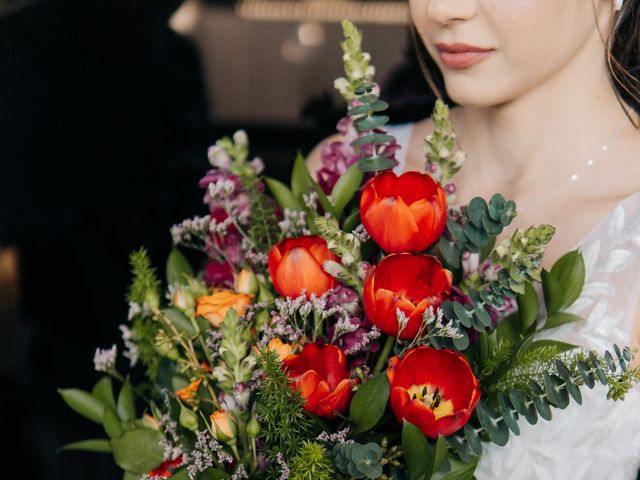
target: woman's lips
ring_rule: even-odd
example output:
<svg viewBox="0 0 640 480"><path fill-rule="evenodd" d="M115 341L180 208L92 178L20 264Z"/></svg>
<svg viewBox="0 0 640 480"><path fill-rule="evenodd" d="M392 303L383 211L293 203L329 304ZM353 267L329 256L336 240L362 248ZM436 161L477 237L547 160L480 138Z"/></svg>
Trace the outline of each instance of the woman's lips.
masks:
<svg viewBox="0 0 640 480"><path fill-rule="evenodd" d="M438 43L435 45L439 52L440 58L445 66L454 69L459 69L468 68L479 63L493 53L495 49L477 47L470 45L459 43L452 44Z"/></svg>

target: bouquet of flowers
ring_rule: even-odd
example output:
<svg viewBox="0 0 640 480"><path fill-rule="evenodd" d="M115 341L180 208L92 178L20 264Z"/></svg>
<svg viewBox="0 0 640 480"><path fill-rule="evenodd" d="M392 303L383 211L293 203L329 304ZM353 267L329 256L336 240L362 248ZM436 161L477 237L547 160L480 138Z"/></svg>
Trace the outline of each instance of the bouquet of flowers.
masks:
<svg viewBox="0 0 640 480"><path fill-rule="evenodd" d="M496 246L496 239L516 216L516 205L497 193L488 201L476 197L466 206L457 205L452 177L464 164L464 153L454 149L454 134L445 104L438 102L433 112L434 132L425 139L426 172L393 173L397 143L383 128L390 118L380 114L389 106L380 97L369 55L361 51L361 33L345 20L343 48L346 76L335 82L348 104L348 115L337 125L345 140L326 145L317 181L312 178L301 155L295 160L290 186L261 175L261 159L249 160L248 139L244 131L218 141L208 152L212 168L200 182L210 212L172 227L174 245L197 250L204 260L198 273L176 247L168 258L164 288L144 248L131 255L133 278L128 295L129 323L120 327L129 364L144 366L144 380L138 383L117 371L117 348L95 351L95 369L105 373L92 390L60 389L61 398L76 412L103 426L106 437L69 444L63 449L110 453L126 479L333 479L471 479L485 441L504 446L511 435L519 435L521 421L551 420L552 408L565 408L572 401L581 403L581 388L605 383L610 398L620 400L640 377L640 371L629 366L633 353L626 347L599 354L556 341L538 339L538 333L581 319L565 311L580 295L586 268L578 250L566 254L548 271L541 269L542 256L555 231L549 224L520 230ZM540 283L544 302L537 301Z"/></svg>

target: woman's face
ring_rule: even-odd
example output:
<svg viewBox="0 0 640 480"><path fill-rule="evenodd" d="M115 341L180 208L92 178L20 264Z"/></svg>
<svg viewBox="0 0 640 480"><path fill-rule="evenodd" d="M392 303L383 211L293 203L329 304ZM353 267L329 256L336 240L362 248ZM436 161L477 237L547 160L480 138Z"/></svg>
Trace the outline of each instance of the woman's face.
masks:
<svg viewBox="0 0 640 480"><path fill-rule="evenodd" d="M413 21L428 51L442 71L449 96L458 104L480 106L495 106L514 99L565 72L571 74L574 66L585 65L589 62L604 62L604 49L597 30L593 6L597 6L599 18L606 18L610 7L607 0L569 0L410 0L410 8ZM601 23L602 32L606 32L607 26Z"/></svg>

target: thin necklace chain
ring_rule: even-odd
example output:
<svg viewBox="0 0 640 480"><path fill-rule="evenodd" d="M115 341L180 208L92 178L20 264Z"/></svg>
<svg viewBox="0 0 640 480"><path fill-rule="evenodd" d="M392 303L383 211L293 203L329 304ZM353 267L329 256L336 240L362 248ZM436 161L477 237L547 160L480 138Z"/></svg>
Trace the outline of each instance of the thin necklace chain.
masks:
<svg viewBox="0 0 640 480"><path fill-rule="evenodd" d="M587 160L571 175L550 191L544 192L544 194L537 197L530 201L523 204L518 204L517 208L519 212L523 212L539 202L543 199L553 195L563 188L568 185L574 184L580 179L583 172L592 167L610 150L627 120L625 117L622 122L612 129L605 142L600 147L587 157ZM457 136L456 141L460 150L464 151Z"/></svg>

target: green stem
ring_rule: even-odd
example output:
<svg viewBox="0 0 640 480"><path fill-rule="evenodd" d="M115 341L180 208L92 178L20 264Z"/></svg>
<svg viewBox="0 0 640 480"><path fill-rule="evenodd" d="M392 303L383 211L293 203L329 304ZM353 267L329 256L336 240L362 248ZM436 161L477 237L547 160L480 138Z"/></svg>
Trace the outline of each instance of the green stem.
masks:
<svg viewBox="0 0 640 480"><path fill-rule="evenodd" d="M380 353L373 370L373 374L379 373L383 368L396 340L394 336L388 336L385 343L383 348Z"/></svg>

